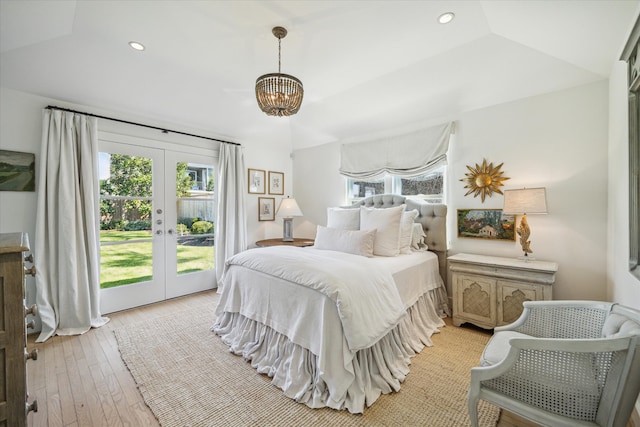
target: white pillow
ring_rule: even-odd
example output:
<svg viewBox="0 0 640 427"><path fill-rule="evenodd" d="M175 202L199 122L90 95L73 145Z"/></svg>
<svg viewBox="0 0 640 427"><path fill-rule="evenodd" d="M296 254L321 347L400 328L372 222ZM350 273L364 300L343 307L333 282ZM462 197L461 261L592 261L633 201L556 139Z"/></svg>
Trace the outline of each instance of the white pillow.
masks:
<svg viewBox="0 0 640 427"><path fill-rule="evenodd" d="M314 248L337 251L370 257L373 256L374 241L376 234L376 230L365 231L355 230L344 230L324 227L319 225L317 229Z"/></svg>
<svg viewBox="0 0 640 427"><path fill-rule="evenodd" d="M327 208L327 228L334 228L346 230L360 230L360 214L359 209L355 208L353 209L349 209L333 207L334 208Z"/></svg>
<svg viewBox="0 0 640 427"><path fill-rule="evenodd" d="M404 205L391 208L376 209L374 208L360 207L360 230L377 230L374 243L374 255L387 256L396 256L399 254L400 232L400 225L404 209Z"/></svg>
<svg viewBox="0 0 640 427"><path fill-rule="evenodd" d="M422 225L418 223L413 223L413 229L411 243L411 249L418 251L428 250L428 246L425 242L426 235L424 232Z"/></svg>
<svg viewBox="0 0 640 427"><path fill-rule="evenodd" d="M403 212L401 221L399 250L401 254L411 253L411 245L413 230L414 221L418 215L418 211L414 209L415 210L407 211Z"/></svg>

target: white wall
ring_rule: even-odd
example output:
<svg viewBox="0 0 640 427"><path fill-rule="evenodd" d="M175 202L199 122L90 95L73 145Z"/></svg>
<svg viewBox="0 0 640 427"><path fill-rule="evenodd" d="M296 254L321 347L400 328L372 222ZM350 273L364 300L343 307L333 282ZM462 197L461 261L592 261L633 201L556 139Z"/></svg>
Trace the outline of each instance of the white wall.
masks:
<svg viewBox="0 0 640 427"><path fill-rule="evenodd" d="M293 191L293 175L291 163L291 151L289 146L284 146L275 151L271 144L267 147L259 144L255 144L243 143L248 146L245 150L245 164L247 168L265 170L265 177L268 181L268 172L272 171L284 173L284 184L285 188L284 195L272 195L268 194L268 182L265 186L265 194L246 194L248 246L253 248L255 241L270 238L281 237L283 232L283 224L282 219L276 217L275 221L258 221L258 201L259 197L274 198L276 210L282 198L289 196L294 196ZM274 121L280 119L274 117Z"/></svg>
<svg viewBox="0 0 640 427"><path fill-rule="evenodd" d="M629 165L627 100L627 75L626 62L617 62L612 69L609 85L609 142L608 157L609 169L608 180L609 194L608 201L609 219L608 223L607 280L607 299L640 309L640 281L629 273L628 265L629 253L629 183L628 179Z"/></svg>
<svg viewBox="0 0 640 427"><path fill-rule="evenodd" d="M5 150L35 153L36 157L36 171L39 166L39 161L41 134L41 108L34 101L33 97L20 96L17 92L6 90L0 88L0 149ZM33 237L35 229L36 192L14 192L0 191L0 230L4 233L26 231Z"/></svg>
<svg viewBox="0 0 640 427"><path fill-rule="evenodd" d="M0 149L5 150L34 153L36 158L36 191L37 191L37 179L40 157L41 131L41 112L42 106L35 97L23 95L17 92L0 88ZM35 227L37 192L12 192L0 191L0 233L25 232L29 234L31 248L35 247ZM35 280L30 276L26 276L26 295L27 301L30 305L35 302Z"/></svg>
<svg viewBox="0 0 640 427"><path fill-rule="evenodd" d="M326 225L326 208L332 206L340 206L345 204L345 181L337 172L340 163L339 144L332 143L301 150L295 150L293 157L293 168L295 179L293 190L297 201L305 217L294 219L294 230L295 236L313 238L316 232L316 225Z"/></svg>
<svg viewBox="0 0 640 427"><path fill-rule="evenodd" d="M509 179L503 188L516 188L542 186L547 188L549 215L529 216L533 254L539 259L556 261L560 265L554 289L554 299L606 299L607 167L608 82L597 83L461 114L448 119L457 121L457 131L450 145L448 177L449 187L448 204L449 253L467 252L512 257L522 255L519 243L458 238L455 232L456 209L469 208L502 208L503 197L497 194L481 203L479 198L465 195L464 183L459 181L467 171L466 166L481 163L484 157L495 165L505 162L502 168ZM295 191L308 223L299 225L298 231L311 238L315 224L324 224L326 220L325 207L345 203L344 180L338 175L339 143L296 151L294 155Z"/></svg>

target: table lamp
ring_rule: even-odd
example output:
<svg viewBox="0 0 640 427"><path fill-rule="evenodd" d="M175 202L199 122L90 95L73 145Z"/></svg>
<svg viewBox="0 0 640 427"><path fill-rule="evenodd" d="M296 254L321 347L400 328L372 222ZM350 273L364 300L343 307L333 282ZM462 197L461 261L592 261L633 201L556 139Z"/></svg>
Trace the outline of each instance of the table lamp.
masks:
<svg viewBox="0 0 640 427"><path fill-rule="evenodd" d="M295 199L288 196L282 199L277 210L276 216L283 218L283 241L288 242L294 241L293 234L293 226L292 222L294 216L304 216L300 209Z"/></svg>
<svg viewBox="0 0 640 427"><path fill-rule="evenodd" d="M547 214L546 190L543 186L542 188L529 188L510 190L504 190L504 198L503 213L509 215L523 215L519 226L516 231L520 237L520 242L524 255L520 258L526 261L534 260L535 258L528 255L532 253L530 237L531 231L527 221L527 214Z"/></svg>

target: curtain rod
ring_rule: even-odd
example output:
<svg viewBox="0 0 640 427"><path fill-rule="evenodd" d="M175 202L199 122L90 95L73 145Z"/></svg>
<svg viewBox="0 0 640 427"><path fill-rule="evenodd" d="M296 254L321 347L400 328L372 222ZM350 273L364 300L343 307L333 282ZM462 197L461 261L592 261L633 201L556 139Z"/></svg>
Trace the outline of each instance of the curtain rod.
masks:
<svg viewBox="0 0 640 427"><path fill-rule="evenodd" d="M198 138L210 140L234 145L241 146L241 144L237 143L204 136L189 133L167 129L145 124L113 118L105 116L73 110L71 109L48 105L45 109L53 109L80 114L107 120L124 123L137 126L144 127L161 131L163 133L167 133L171 132L177 134Z"/></svg>

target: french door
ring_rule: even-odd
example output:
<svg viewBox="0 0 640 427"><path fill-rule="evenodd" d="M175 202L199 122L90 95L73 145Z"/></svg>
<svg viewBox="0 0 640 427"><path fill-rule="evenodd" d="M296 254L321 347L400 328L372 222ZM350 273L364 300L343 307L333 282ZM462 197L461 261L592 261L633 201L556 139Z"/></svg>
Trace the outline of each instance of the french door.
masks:
<svg viewBox="0 0 640 427"><path fill-rule="evenodd" d="M151 303L215 287L214 252L215 202L214 193L215 159L210 153L178 151L100 140L100 244L101 312L108 313Z"/></svg>

